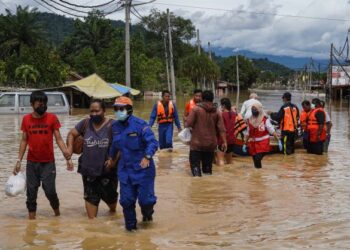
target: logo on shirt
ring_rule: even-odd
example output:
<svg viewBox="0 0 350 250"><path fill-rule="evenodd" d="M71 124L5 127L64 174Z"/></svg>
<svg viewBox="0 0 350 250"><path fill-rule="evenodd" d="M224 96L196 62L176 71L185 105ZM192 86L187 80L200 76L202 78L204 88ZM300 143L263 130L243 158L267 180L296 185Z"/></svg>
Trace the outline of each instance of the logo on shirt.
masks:
<svg viewBox="0 0 350 250"><path fill-rule="evenodd" d="M92 135L91 137L90 137L86 139L85 140L85 145L88 147L94 147L96 146L100 148L107 148L109 145L109 140L110 139L106 138L99 140L97 140L93 139Z"/></svg>

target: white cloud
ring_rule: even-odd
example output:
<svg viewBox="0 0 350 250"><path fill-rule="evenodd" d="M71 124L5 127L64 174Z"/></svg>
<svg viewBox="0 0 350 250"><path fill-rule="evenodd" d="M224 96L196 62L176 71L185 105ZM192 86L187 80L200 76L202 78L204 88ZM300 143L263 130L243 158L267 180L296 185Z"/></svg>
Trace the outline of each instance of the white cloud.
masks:
<svg viewBox="0 0 350 250"><path fill-rule="evenodd" d="M346 33L350 25L350 21L331 21L301 18L283 17L278 15L290 15L344 19L349 19L350 5L350 0L334 0L330 1L310 0L221 0L214 1L210 0L157 0L154 4L137 7L142 15L147 15L151 7L155 7L161 10L168 8L176 14L192 20L196 27L200 29L200 35L203 46L210 41L213 46L244 49L277 55L290 55L298 57L328 58L330 43L334 43L337 48L344 43ZM8 5L12 7L16 4L29 4L33 6L38 6L33 0L2 0ZM102 0L74 0L74 3L80 3L99 4ZM120 12L109 16L114 19L123 19L124 13ZM278 16L253 14L252 12L277 13ZM204 7L209 9L192 8L188 5ZM223 9L232 10L232 12L219 10L214 9ZM138 21L134 17L133 22ZM45 10L40 6L40 10ZM248 11L248 13L238 11Z"/></svg>

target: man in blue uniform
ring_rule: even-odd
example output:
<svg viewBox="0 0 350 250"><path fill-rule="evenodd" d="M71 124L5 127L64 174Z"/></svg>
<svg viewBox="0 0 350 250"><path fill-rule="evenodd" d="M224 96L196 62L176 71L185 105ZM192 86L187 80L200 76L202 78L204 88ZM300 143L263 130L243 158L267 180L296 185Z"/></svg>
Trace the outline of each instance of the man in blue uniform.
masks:
<svg viewBox="0 0 350 250"><path fill-rule="evenodd" d="M120 203L123 208L125 222L125 226L128 231L132 231L137 229L137 223L135 207L137 198L138 200L143 217L143 221L152 221L153 207L157 199L154 193L154 183L156 172L154 162L152 158L158 147L158 143L151 129L146 122L132 115L133 109L132 101L127 97L120 97L115 100L114 108L117 121L112 126L113 140L110 152L110 162L115 159L118 152L120 156L118 164L118 176L120 183Z"/></svg>
<svg viewBox="0 0 350 250"><path fill-rule="evenodd" d="M158 129L159 137L159 145L160 149L167 149L171 151L173 147L173 123L175 122L179 132L181 130L181 126L178 113L175 105L170 99L170 92L166 90L162 92L162 100L155 104L151 114L149 123L150 127L152 127L156 119L159 125Z"/></svg>

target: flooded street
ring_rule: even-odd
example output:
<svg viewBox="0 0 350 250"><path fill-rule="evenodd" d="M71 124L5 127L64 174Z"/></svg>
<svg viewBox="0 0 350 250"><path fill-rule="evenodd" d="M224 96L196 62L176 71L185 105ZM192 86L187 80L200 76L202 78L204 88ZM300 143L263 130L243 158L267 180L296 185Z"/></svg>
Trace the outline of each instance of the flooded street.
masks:
<svg viewBox="0 0 350 250"><path fill-rule="evenodd" d="M264 158L262 170L254 169L252 159L248 157L235 158L233 164L222 167L214 166L213 175L200 178L191 178L188 160L189 148L181 143L175 134L175 149L173 153L159 152L155 158L157 164L156 193L158 200L155 209L154 223L147 225L139 223L140 230L135 233L127 233L124 229L122 210L118 203L117 215L109 215L107 206L101 201L99 215L96 220L88 220L85 211L81 176L77 172L67 172L64 159L56 147L57 181L57 190L61 205L61 217L55 218L42 189L39 190L37 221L28 221L24 195L13 198L5 197L4 185L16 162L20 137L21 116L11 115L2 115L0 121L0 219L1 223L0 238L0 249L305 249L350 249L350 127L347 103L334 103L331 112L333 124L332 139L328 154L321 156L309 155L300 149L293 156L273 155ZM61 133L65 139L68 132L84 115L87 110L77 110L73 116L59 115L62 126ZM155 100L136 101L136 115L148 120L150 112ZM282 103L281 96L270 95L260 99L266 109L277 111ZM183 112L184 100L180 98L178 110ZM301 99L293 98L292 102L300 104ZM138 208L138 220L142 219ZM77 164L77 156L73 160ZM111 109L108 114L112 117Z"/></svg>

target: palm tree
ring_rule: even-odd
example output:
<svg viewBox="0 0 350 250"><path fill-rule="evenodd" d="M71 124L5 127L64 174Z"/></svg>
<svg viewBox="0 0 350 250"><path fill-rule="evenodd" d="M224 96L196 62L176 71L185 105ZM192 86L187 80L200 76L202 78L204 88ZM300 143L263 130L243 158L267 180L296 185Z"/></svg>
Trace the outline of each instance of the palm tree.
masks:
<svg viewBox="0 0 350 250"><path fill-rule="evenodd" d="M11 54L15 51L18 56L20 54L21 48L25 45L29 47L33 47L37 45L40 41L44 39L44 33L42 28L41 23L38 22L37 17L38 13L36 8L29 10L28 6L22 8L22 6L17 6L16 13L17 14L13 15L10 10L6 9L6 15L0 18L0 50L2 50L4 54Z"/></svg>
<svg viewBox="0 0 350 250"><path fill-rule="evenodd" d="M37 80L37 79L40 75L39 73L33 66L24 64L16 68L15 72L15 76L24 80L25 86L26 89L27 87L27 82L28 80L32 80L35 84Z"/></svg>

